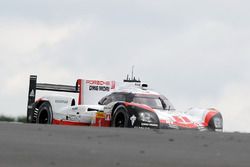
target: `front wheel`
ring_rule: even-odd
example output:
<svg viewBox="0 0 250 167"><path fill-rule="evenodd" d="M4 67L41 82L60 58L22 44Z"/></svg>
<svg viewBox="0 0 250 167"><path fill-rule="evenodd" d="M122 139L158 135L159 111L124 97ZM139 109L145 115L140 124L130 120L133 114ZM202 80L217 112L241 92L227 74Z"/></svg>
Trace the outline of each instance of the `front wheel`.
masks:
<svg viewBox="0 0 250 167"><path fill-rule="evenodd" d="M43 102L39 108L37 114L37 116L36 123L43 124L52 124L53 116L52 112L52 108L49 102Z"/></svg>
<svg viewBox="0 0 250 167"><path fill-rule="evenodd" d="M127 110L124 106L120 105L122 106L118 106L115 110L115 113L113 117L111 126L114 127L119 127L123 128L125 127L129 127L129 117L127 111Z"/></svg>
<svg viewBox="0 0 250 167"><path fill-rule="evenodd" d="M222 114L217 114L217 115L213 117L210 121L208 125L208 129L212 131L223 131L223 119L221 115Z"/></svg>

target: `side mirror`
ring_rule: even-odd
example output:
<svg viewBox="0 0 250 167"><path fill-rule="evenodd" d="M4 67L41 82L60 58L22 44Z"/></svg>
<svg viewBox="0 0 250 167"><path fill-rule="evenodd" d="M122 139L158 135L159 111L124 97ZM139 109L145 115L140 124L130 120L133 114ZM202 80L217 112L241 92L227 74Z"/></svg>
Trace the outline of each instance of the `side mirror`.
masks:
<svg viewBox="0 0 250 167"><path fill-rule="evenodd" d="M99 105L103 105L104 103L107 99L107 97L105 97L101 99L98 103Z"/></svg>

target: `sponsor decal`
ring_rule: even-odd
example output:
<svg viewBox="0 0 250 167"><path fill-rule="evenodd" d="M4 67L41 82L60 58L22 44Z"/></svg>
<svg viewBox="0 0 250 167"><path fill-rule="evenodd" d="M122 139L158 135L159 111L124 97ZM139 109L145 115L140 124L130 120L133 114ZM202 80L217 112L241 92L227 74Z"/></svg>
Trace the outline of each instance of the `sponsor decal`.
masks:
<svg viewBox="0 0 250 167"><path fill-rule="evenodd" d="M158 127L158 124L146 123L141 123L141 126L145 126Z"/></svg>
<svg viewBox="0 0 250 167"><path fill-rule="evenodd" d="M35 94L33 89L32 89L29 96L31 97L35 97Z"/></svg>
<svg viewBox="0 0 250 167"><path fill-rule="evenodd" d="M132 126L133 126L136 120L136 116L134 115L131 117L130 118L131 122Z"/></svg>
<svg viewBox="0 0 250 167"><path fill-rule="evenodd" d="M104 91L109 92L110 91L110 87L106 86L89 86L89 91L103 91L106 92Z"/></svg>
<svg viewBox="0 0 250 167"><path fill-rule="evenodd" d="M96 112L96 118L105 118L105 113L101 112Z"/></svg>
<svg viewBox="0 0 250 167"><path fill-rule="evenodd" d="M104 110L108 110L113 108L110 106L104 106Z"/></svg>
<svg viewBox="0 0 250 167"><path fill-rule="evenodd" d="M116 85L115 86L115 81L108 81L92 80L86 80L86 84L90 87L88 87L89 91L98 91L109 92L110 90L111 89L115 89Z"/></svg>
<svg viewBox="0 0 250 167"><path fill-rule="evenodd" d="M80 116L72 115L68 115L66 118L66 120L73 121L80 121Z"/></svg>
<svg viewBox="0 0 250 167"><path fill-rule="evenodd" d="M111 119L111 114L109 113L107 114L105 114L105 119L106 121L110 121Z"/></svg>
<svg viewBox="0 0 250 167"><path fill-rule="evenodd" d="M160 123L163 124L167 124L169 128L180 128L178 127L183 128L197 128L199 125L190 120L189 118L185 116L176 115L171 117L172 118L171 122L170 120L160 120Z"/></svg>
<svg viewBox="0 0 250 167"><path fill-rule="evenodd" d="M99 86L99 91L110 91L110 88L105 86Z"/></svg>
<svg viewBox="0 0 250 167"><path fill-rule="evenodd" d="M86 80L86 83L90 85L99 85L104 86L102 85L110 86L111 84L111 82L110 81L106 81L92 80Z"/></svg>
<svg viewBox="0 0 250 167"><path fill-rule="evenodd" d="M89 86L89 90L91 91L92 90L98 91L98 86Z"/></svg>
<svg viewBox="0 0 250 167"><path fill-rule="evenodd" d="M55 103L62 103L67 104L68 102L68 100L55 100Z"/></svg>

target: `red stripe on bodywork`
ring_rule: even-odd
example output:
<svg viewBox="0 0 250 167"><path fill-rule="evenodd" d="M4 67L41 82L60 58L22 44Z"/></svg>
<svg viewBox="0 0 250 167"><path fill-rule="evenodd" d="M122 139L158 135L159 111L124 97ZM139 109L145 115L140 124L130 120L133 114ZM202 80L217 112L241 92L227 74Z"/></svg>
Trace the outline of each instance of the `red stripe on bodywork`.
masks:
<svg viewBox="0 0 250 167"><path fill-rule="evenodd" d="M191 123L191 122L187 117L183 116L182 119L187 123Z"/></svg>
<svg viewBox="0 0 250 167"><path fill-rule="evenodd" d="M82 88L82 84L83 84L81 79L78 79L77 81L77 85L78 85L80 90L79 91L78 105L81 105L82 103L82 99L83 101L82 96L83 91Z"/></svg>
<svg viewBox="0 0 250 167"><path fill-rule="evenodd" d="M115 89L116 85L115 81L111 81L111 89Z"/></svg>
<svg viewBox="0 0 250 167"><path fill-rule="evenodd" d="M162 120L161 118L160 123L166 124L168 122L166 120Z"/></svg>
<svg viewBox="0 0 250 167"><path fill-rule="evenodd" d="M173 118L174 118L176 122L180 123L184 121L179 117L177 116L173 116Z"/></svg>
<svg viewBox="0 0 250 167"><path fill-rule="evenodd" d="M127 106L132 106L139 107L152 112L155 112L152 108L146 105L135 103L124 102L124 105Z"/></svg>
<svg viewBox="0 0 250 167"><path fill-rule="evenodd" d="M52 121L53 124L62 125L68 125L83 126L88 126L91 124L89 123L75 122L68 121L64 120L59 120L53 119L53 123Z"/></svg>
<svg viewBox="0 0 250 167"><path fill-rule="evenodd" d="M173 124L180 127L185 128L197 128L198 126L197 125L192 123L186 124L181 123L177 122L174 122Z"/></svg>

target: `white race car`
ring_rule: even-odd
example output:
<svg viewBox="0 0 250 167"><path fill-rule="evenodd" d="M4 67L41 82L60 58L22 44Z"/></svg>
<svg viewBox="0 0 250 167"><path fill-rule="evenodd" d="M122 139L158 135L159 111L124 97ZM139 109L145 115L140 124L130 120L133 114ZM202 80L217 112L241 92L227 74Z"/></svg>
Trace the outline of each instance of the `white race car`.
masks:
<svg viewBox="0 0 250 167"><path fill-rule="evenodd" d="M109 127L151 128L172 129L194 129L201 130L222 131L223 127L223 120L220 112L213 108L204 109L196 108L192 108L184 112L177 111L166 97L156 92L147 89L147 85L143 84L139 81L134 79L132 80L128 79L121 83L114 81L88 80L78 79L75 86L58 85L37 83L37 76L30 76L30 82L29 97L27 117L27 121L31 123L53 124L68 125L96 126ZM76 104L76 99L72 97L57 95L51 95L39 98L35 102L36 90L62 91L65 92L78 93L78 104Z"/></svg>

